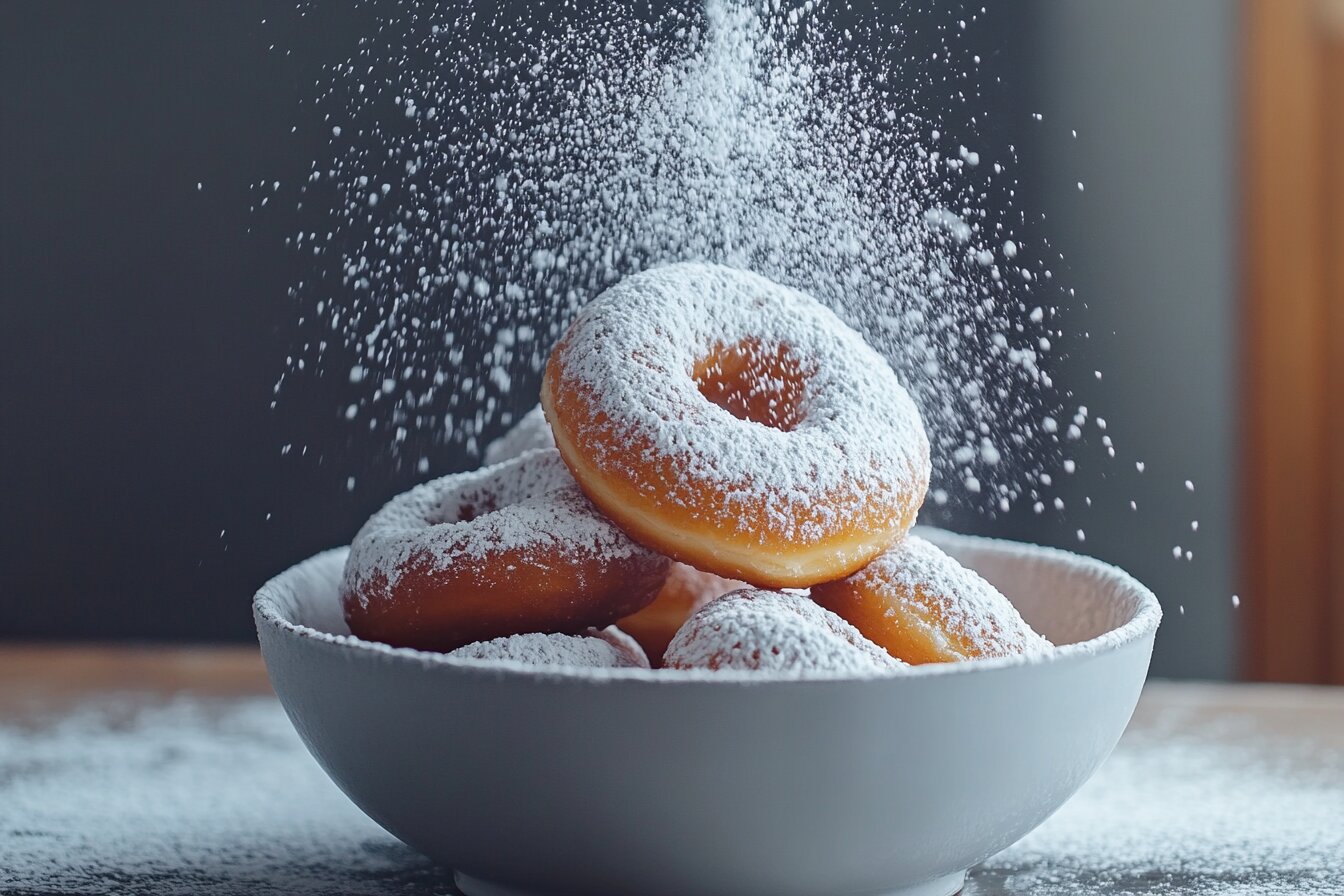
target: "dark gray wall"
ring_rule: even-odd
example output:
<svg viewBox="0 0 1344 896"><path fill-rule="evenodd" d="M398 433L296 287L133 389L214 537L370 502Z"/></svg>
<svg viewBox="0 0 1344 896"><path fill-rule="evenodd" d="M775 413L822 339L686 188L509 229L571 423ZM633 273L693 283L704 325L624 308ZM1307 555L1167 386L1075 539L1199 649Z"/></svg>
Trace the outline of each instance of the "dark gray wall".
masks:
<svg viewBox="0 0 1344 896"><path fill-rule="evenodd" d="M260 581L303 555L341 541L378 498L343 494L346 471L279 454L282 443L322 434L337 397L314 395L310 404L270 412L271 388L284 362L293 314L285 293L302 271L283 243L297 225L294 215L252 214L253 182L278 179L293 185L322 150L324 137L298 103L312 94L321 61L349 43L361 25L356 15L337 9L300 16L295 3L170 1L123 3L0 3L0 383L0 637L245 639L252 636L246 598ZM293 53L267 51L268 45L287 43Z"/></svg>
<svg viewBox="0 0 1344 896"><path fill-rule="evenodd" d="M1133 571L1159 594L1168 613L1156 649L1154 671L1164 675L1226 677L1236 673L1237 510L1237 208L1235 196L1238 5L1220 0L1129 0L1038 0L1031 5L1037 24L1030 37L1035 64L1028 88L1045 120L1031 130L1027 153L1035 159L1033 181L1053 242L1066 258L1067 275L1087 304L1078 317L1093 334L1087 352L1066 363L1066 378L1085 387L1093 412L1104 414L1122 456L1145 461L1144 474L1123 463L1104 479L1076 477L1067 481L1075 505L1085 493L1111 509L1135 500L1141 512L1094 513L1088 521L1088 549ZM1172 558L1175 545L1194 551L1193 562Z"/></svg>

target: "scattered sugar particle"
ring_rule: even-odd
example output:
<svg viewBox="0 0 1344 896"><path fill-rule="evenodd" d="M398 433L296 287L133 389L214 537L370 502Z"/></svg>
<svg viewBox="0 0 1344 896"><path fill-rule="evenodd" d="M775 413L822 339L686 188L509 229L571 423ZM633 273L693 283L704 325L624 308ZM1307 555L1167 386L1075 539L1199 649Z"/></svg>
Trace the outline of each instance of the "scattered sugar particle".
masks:
<svg viewBox="0 0 1344 896"><path fill-rule="evenodd" d="M430 447L450 443L471 450L536 381L551 345L581 306L620 278L653 265L693 257L751 269L810 292L854 325L890 363L922 409L934 456L934 487L976 495L987 509L1016 499L1061 449L1025 437L1061 419L1062 394L1045 371L1062 331L1040 284L1051 276L1044 266L1000 268L995 262L1021 255L1011 224L1021 211L974 201L990 181L1014 195L1010 172L957 141L951 159L940 157L941 131L905 114L858 40L810 23L830 13L810 2L800 9L711 0L693 24L675 13L651 23L609 4L577 24L537 29L533 20L485 22L455 3L381 14L355 56L331 68L318 103L331 127L330 158L318 159L295 200L333 208L329 220L293 243L315 267L293 291L303 310L306 347L286 368L310 378L341 374L356 359L338 414L354 406L369 432L386 434L386 450L413 463ZM947 201L948 162L969 189L954 206ZM480 66L482 23L503 36ZM939 64L966 61L948 51Z"/></svg>
<svg viewBox="0 0 1344 896"><path fill-rule="evenodd" d="M1085 533L1083 529L1077 529L1076 532L1076 537L1079 542L1084 542L1086 539Z"/></svg>
<svg viewBox="0 0 1344 896"><path fill-rule="evenodd" d="M1241 601L1238 594L1233 594L1231 597L1231 602L1234 608L1239 608Z"/></svg>
<svg viewBox="0 0 1344 896"><path fill-rule="evenodd" d="M1186 490L1193 492L1194 490L1194 485L1191 480L1187 479L1184 483Z"/></svg>

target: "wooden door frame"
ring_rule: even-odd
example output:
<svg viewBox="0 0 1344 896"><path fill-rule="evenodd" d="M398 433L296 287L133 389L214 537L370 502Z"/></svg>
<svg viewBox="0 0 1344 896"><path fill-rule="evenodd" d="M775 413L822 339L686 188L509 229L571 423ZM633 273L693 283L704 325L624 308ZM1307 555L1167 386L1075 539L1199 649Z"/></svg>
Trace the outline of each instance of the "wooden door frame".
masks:
<svg viewBox="0 0 1344 896"><path fill-rule="evenodd" d="M1256 679L1344 683L1344 0L1244 0L1244 206L1244 383L1249 404L1245 424L1242 624L1246 676Z"/></svg>

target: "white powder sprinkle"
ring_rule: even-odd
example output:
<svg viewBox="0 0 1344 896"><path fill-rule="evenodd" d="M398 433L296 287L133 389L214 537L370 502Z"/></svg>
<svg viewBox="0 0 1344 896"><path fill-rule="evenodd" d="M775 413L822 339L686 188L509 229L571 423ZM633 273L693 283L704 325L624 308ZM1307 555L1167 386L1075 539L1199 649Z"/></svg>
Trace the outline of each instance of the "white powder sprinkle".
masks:
<svg viewBox="0 0 1344 896"><path fill-rule="evenodd" d="M334 64L317 100L332 134L331 158L318 161L296 197L309 208L335 207L330 220L292 243L313 268L292 291L306 323L282 384L286 389L358 365L383 391L352 379L336 414L370 432L406 433L386 449L413 462L437 442L472 447L532 386L553 343L581 307L623 276L661 264L695 258L749 269L818 297L884 355L925 416L938 487L958 500L997 508L1029 491L1025 484L1058 459L1058 446L1039 425L1043 414L1059 415L1061 400L1046 371L1058 314L1027 269L1010 213L999 220L985 211L987 193L1010 197L1014 184L1010 160L987 160L964 138L946 159L935 146L943 136L910 110L909 83L944 76L945 65L971 57L947 34L935 62L909 58L888 28L844 21L852 12L805 4L808 11L726 0L710 0L703 8L673 9L647 21L614 4L574 4L562 21L492 20L479 10L449 3L380 15L348 59ZM949 459L958 447L978 448L988 436L1001 459L977 455L971 477Z"/></svg>
<svg viewBox="0 0 1344 896"><path fill-rule="evenodd" d="M489 641L473 643L449 652L447 657L471 661L508 661L532 665L603 668L649 668L649 661L640 645L615 626L604 629L591 629L580 635L528 633L498 638Z"/></svg>
<svg viewBox="0 0 1344 896"><path fill-rule="evenodd" d="M629 277L586 306L556 352L563 374L551 388L586 396L593 419L579 422L594 465L611 469L625 463L631 447L673 459L678 476L669 481L638 481L654 500L700 508L703 494L723 495L715 523L767 539L781 535L748 528L758 508L764 508L776 532L801 545L825 539L869 505L900 507L900 495L924 494L929 476L928 443L914 405L888 365L830 311L807 296L750 273L715 265L685 263L652 269ZM771 358L776 351L805 377L797 421L786 429L742 419L705 397L692 373L697 363L717 345L732 345L752 340ZM768 397L780 391L776 383L761 384ZM619 453L603 454L605 445L618 446ZM753 511L739 513L740 501Z"/></svg>
<svg viewBox="0 0 1344 896"><path fill-rule="evenodd" d="M920 535L910 534L859 572L838 584L817 587L817 599L824 605L831 605L827 591L851 586L881 595L893 611L909 618L932 618L940 621L930 636L941 639L937 652L965 656L968 644L980 656L1009 656L1047 652L1051 646L1046 639L1031 629L1011 602L989 582Z"/></svg>
<svg viewBox="0 0 1344 896"><path fill-rule="evenodd" d="M1344 751L1258 726L1253 716L1223 714L1210 719L1195 703L1174 705L1136 727L1092 780L1049 821L973 873L987 891L1039 896L1070 896L1091 891L1130 894L1224 896L1338 896L1344 892L1339 863L1344 850ZM1291 707L1294 699L1290 691L1274 696L1274 709Z"/></svg>
<svg viewBox="0 0 1344 896"><path fill-rule="evenodd" d="M115 894L180 892L296 896L336 893L371 896L394 892L417 896L453 892L449 875L392 838L353 806L312 759L276 701L269 697L226 699L183 696L160 702L114 698L73 707L61 718L0 726L0 827L23 844L0 861L0 889L6 892ZM1070 896L1097 891L1135 896L1338 896L1344 892L1337 869L1344 850L1344 756L1337 741L1303 739L1275 725L1282 711L1326 713L1326 703L1298 705L1300 691L1261 691L1265 716L1211 714L1186 690L1153 685L1166 695L1159 713L1147 699L1114 754L1063 808L1023 840L972 870L968 890L1010 896Z"/></svg>
<svg viewBox="0 0 1344 896"><path fill-rule="evenodd" d="M699 610L684 624L667 649L663 659L664 666L676 669L739 670L805 677L832 675L871 675L886 670L897 671L906 666L860 634L851 624L802 595L749 589L723 595Z"/></svg>
<svg viewBox="0 0 1344 896"><path fill-rule="evenodd" d="M593 508L576 484L555 449L541 449L478 471L447 476L421 485L395 498L371 517L354 539L345 570L345 592L358 595L366 605L372 600L391 600L402 572L413 564L431 571L477 563L505 552L521 555L553 553L576 559L576 567L587 561L603 562L651 553L636 544Z"/></svg>

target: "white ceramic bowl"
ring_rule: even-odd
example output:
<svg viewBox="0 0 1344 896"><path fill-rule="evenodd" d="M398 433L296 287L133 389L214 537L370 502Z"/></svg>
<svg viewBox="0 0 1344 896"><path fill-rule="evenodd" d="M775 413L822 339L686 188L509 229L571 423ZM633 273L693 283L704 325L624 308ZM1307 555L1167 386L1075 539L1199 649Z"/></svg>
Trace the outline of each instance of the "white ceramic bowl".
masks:
<svg viewBox="0 0 1344 896"><path fill-rule="evenodd" d="M398 838L456 871L459 885L469 895L619 896L891 894L945 896L960 889L966 869L1018 840L1058 808L1106 758L1128 722L1145 678L1161 611L1152 593L1118 568L1055 550L933 532L932 537L999 587L1038 630L1063 646L1040 660L991 660L928 666L886 678L789 681L726 673L572 670L446 660L444 656L361 641L345 634L337 591L345 551L322 553L265 584L253 601L260 642L275 690L305 743L325 770L362 810Z"/></svg>

